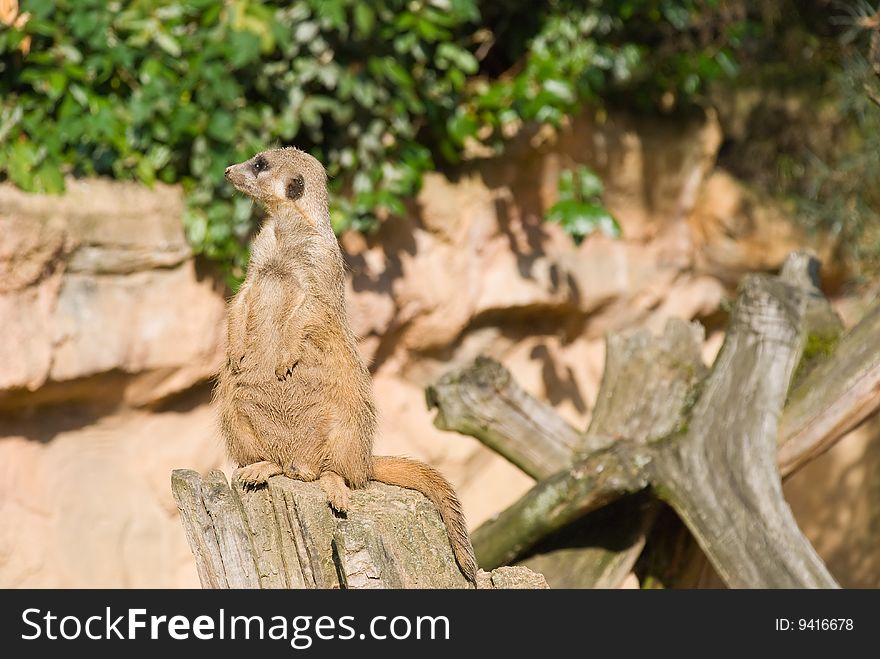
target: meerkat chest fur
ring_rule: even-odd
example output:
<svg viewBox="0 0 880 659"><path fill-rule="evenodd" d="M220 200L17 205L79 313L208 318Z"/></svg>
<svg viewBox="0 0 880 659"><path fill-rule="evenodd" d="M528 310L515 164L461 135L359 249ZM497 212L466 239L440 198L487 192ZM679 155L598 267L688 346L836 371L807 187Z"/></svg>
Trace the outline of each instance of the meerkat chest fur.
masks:
<svg viewBox="0 0 880 659"><path fill-rule="evenodd" d="M267 337L259 336L263 329L270 331L279 324L285 325L279 337L299 326L303 328L301 349L312 354L313 360L300 360L307 365L321 362L325 369L338 364L344 368L354 368L349 359L357 354L356 340L350 329L345 300L344 262L337 241L313 231L298 218L287 216L283 212L269 219L255 240L249 271L253 275L249 293L252 297L246 331L262 346L267 345Z"/></svg>

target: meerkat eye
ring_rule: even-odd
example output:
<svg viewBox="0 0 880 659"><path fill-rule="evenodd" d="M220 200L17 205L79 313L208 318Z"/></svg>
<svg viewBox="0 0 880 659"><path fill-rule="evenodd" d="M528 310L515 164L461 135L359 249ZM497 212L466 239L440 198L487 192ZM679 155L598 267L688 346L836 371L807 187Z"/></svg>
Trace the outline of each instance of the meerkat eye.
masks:
<svg viewBox="0 0 880 659"><path fill-rule="evenodd" d="M286 189L286 194L289 199L296 200L302 197L304 193L304 189L305 185L303 175L297 175L289 180Z"/></svg>
<svg viewBox="0 0 880 659"><path fill-rule="evenodd" d="M258 174L262 171L265 171L269 169L269 164L263 156L259 156L253 161L252 168L255 173Z"/></svg>

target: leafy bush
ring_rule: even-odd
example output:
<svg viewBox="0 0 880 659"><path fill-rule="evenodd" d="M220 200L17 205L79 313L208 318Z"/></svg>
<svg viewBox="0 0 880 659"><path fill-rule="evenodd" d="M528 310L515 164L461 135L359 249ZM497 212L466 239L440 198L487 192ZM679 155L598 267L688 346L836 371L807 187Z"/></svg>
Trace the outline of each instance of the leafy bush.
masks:
<svg viewBox="0 0 880 659"><path fill-rule="evenodd" d="M222 3L206 0L107 2L103 0L24 0L21 9L28 17L0 30L0 174L26 190L59 192L66 176L106 175L145 182L182 183L187 196L186 229L195 250L219 262L234 281L242 276L247 236L253 227L251 203L233 195L223 178L223 168L273 144L294 142L325 162L334 188L332 218L336 229L370 230L383 215L405 212L404 201L417 191L423 172L461 159L472 143L498 150L522 122L556 123L588 101L597 101L617 89L628 88L650 105L697 94L706 80L734 71L733 56L727 46L739 23L722 20L706 34L706 17L719 3L715 0L622 0L606 2L435 0L301 0L297 2L238 0Z"/></svg>

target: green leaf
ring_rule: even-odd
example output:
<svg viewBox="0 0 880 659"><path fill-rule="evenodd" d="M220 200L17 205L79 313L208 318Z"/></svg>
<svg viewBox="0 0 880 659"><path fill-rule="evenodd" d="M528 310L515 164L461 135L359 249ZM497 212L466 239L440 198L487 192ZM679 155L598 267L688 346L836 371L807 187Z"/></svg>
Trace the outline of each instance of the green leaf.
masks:
<svg viewBox="0 0 880 659"><path fill-rule="evenodd" d="M362 38L368 37L372 31L375 23L375 14L368 4L359 1L354 8L354 19L358 34Z"/></svg>
<svg viewBox="0 0 880 659"><path fill-rule="evenodd" d="M34 187L34 181L33 170L37 157L37 152L35 146L30 141L17 141L9 147L7 154L7 161L8 174L13 183L24 189L29 190Z"/></svg>
<svg viewBox="0 0 880 659"><path fill-rule="evenodd" d="M147 185L152 186L155 182L156 178L156 174L155 170L150 162L147 158L142 158L138 161L135 169L138 179Z"/></svg>
<svg viewBox="0 0 880 659"><path fill-rule="evenodd" d="M577 173L579 189L582 199L591 199L600 196L603 192L604 187L602 181L594 171L587 167L583 166L577 169Z"/></svg>
<svg viewBox="0 0 880 659"><path fill-rule="evenodd" d="M222 142L230 141L234 128L234 119L231 114L221 110L217 110L211 116L207 128L207 132L209 136Z"/></svg>
<svg viewBox="0 0 880 659"><path fill-rule="evenodd" d="M173 57L179 57L182 52L180 45L172 36L164 32L159 31L154 34L153 39L159 47Z"/></svg>
<svg viewBox="0 0 880 659"><path fill-rule="evenodd" d="M259 59L261 52L261 40L258 36L249 32L233 32L228 36L229 52L229 61L232 66L236 68L240 68Z"/></svg>
<svg viewBox="0 0 880 659"><path fill-rule="evenodd" d="M670 0L662 3L662 11L664 16L669 23L678 30L685 30L688 26L690 22L690 13L687 7Z"/></svg>
<svg viewBox="0 0 880 659"><path fill-rule="evenodd" d="M563 170L560 174L558 185L558 189L559 199L565 201L572 201L576 198L574 172L571 170Z"/></svg>
<svg viewBox="0 0 880 659"><path fill-rule="evenodd" d="M34 179L33 184L36 189L49 194L59 194L64 191L64 179L62 174L58 168L51 164L44 164L38 168L34 174Z"/></svg>
<svg viewBox="0 0 880 659"><path fill-rule="evenodd" d="M67 76L61 71L51 71L45 76L44 83L47 95L53 100L59 98L64 91L66 90L68 82Z"/></svg>
<svg viewBox="0 0 880 659"><path fill-rule="evenodd" d="M572 104L575 100L575 94L571 83L563 80L549 79L544 81L543 86L544 91L551 95L555 99L559 102L567 104Z"/></svg>
<svg viewBox="0 0 880 659"><path fill-rule="evenodd" d="M619 237L621 233L618 223L602 205L581 202L573 200L563 200L555 204L548 212L547 217L548 221L559 223L566 232L573 237L576 244L580 244L584 238L599 229L611 237Z"/></svg>
<svg viewBox="0 0 880 659"><path fill-rule="evenodd" d="M474 115L466 110L460 109L447 121L447 130L451 138L458 144L463 144L466 138L475 135L479 127L479 123Z"/></svg>

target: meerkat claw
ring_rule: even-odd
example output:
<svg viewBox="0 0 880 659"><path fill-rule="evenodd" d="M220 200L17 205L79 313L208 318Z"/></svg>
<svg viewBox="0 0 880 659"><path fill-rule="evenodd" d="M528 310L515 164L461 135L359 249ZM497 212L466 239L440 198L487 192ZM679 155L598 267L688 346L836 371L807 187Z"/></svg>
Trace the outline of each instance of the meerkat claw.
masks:
<svg viewBox="0 0 880 659"><path fill-rule="evenodd" d="M349 489L342 477L333 472L323 472L320 478L320 483L329 503L333 509L341 513L348 513L349 505Z"/></svg>
<svg viewBox="0 0 880 659"><path fill-rule="evenodd" d="M227 359L227 366L232 373L235 374L239 373L242 369L241 368L241 364L244 359L244 354L238 357L231 357Z"/></svg>
<svg viewBox="0 0 880 659"><path fill-rule="evenodd" d="M246 488L253 489L264 484L273 476L283 473L282 468L276 464L268 461L261 461L238 468L233 474L233 478L239 480Z"/></svg>
<svg viewBox="0 0 880 659"><path fill-rule="evenodd" d="M294 370L299 362L297 361L290 365L289 362L285 362L281 365L277 366L275 370L275 374L278 380L281 381L285 380L292 375Z"/></svg>

